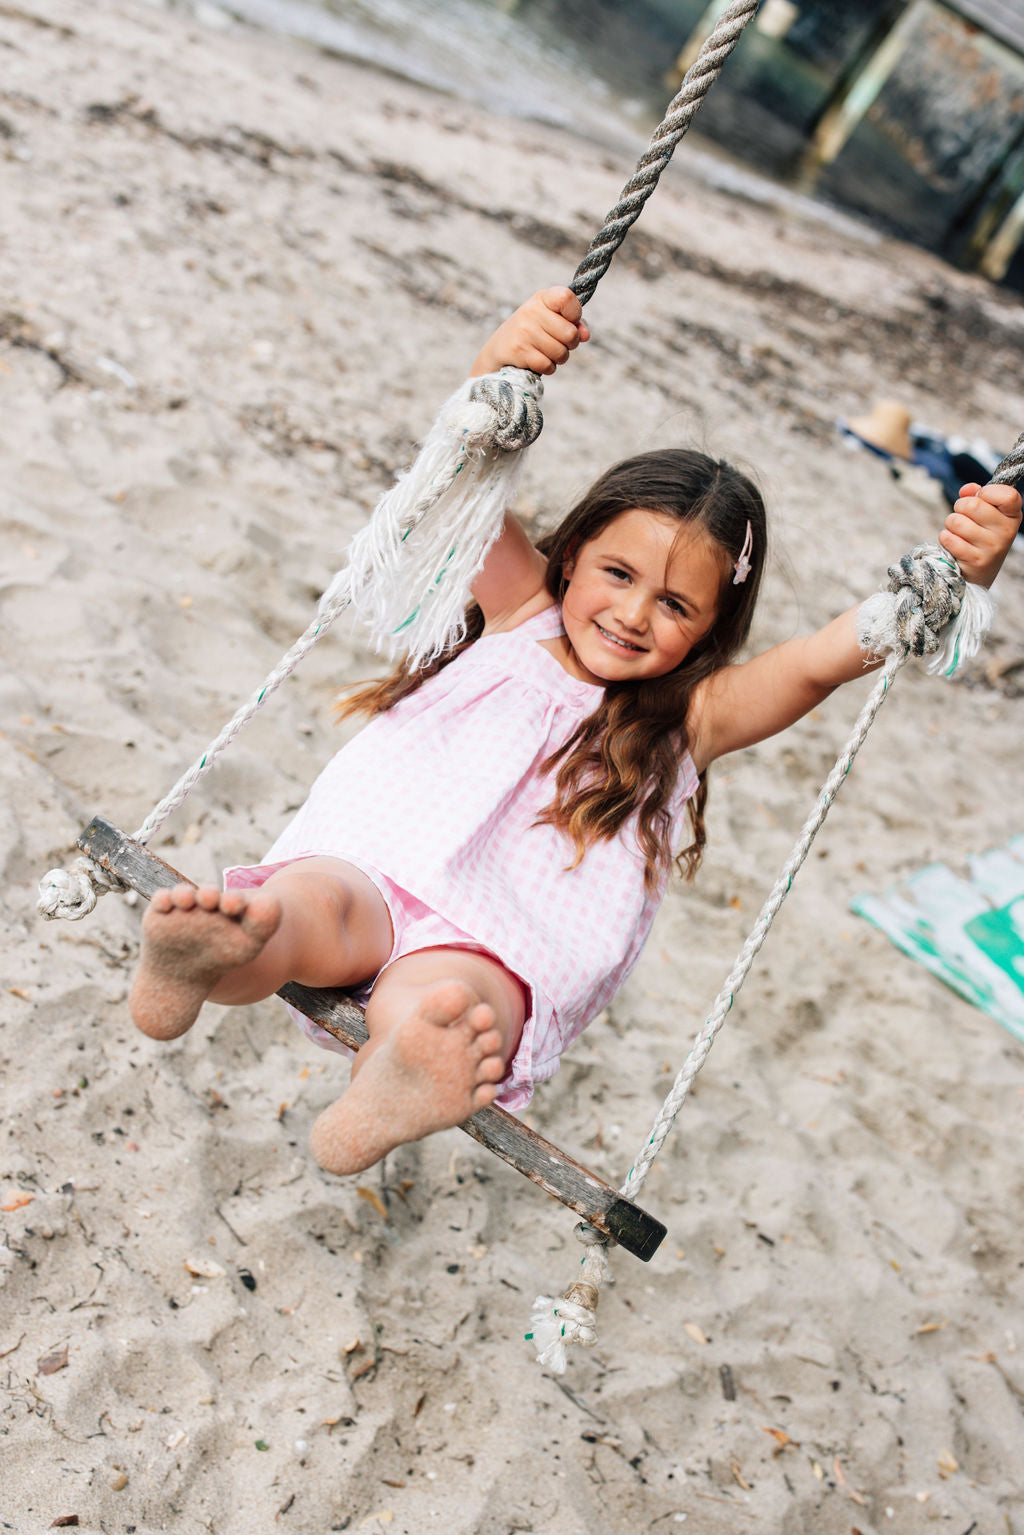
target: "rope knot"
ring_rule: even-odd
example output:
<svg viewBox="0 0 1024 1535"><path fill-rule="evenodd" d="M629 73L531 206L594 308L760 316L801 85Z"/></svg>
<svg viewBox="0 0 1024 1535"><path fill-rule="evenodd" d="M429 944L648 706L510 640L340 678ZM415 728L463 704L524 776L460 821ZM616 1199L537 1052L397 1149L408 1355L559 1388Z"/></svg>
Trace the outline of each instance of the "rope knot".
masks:
<svg viewBox="0 0 1024 1535"><path fill-rule="evenodd" d="M60 919L79 920L93 911L99 896L111 890L122 890L126 888L118 877L91 859L83 856L76 859L70 869L52 869L40 880L37 907L43 917L49 920Z"/></svg>
<svg viewBox="0 0 1024 1535"><path fill-rule="evenodd" d="M602 1246L615 1245L610 1238L586 1221L581 1221L574 1227L574 1233L578 1241L585 1246Z"/></svg>
<svg viewBox="0 0 1024 1535"><path fill-rule="evenodd" d="M952 558L936 544L920 544L888 569L888 589L869 598L857 612L857 641L869 655L935 656L928 670L951 676L962 663L977 652L993 618L992 600L983 588L967 583Z"/></svg>
<svg viewBox="0 0 1024 1535"><path fill-rule="evenodd" d="M934 545L919 545L888 568L888 591L896 596L895 617L907 653L918 656L935 653L940 647L942 630L961 610L966 583L958 568L935 550Z"/></svg>
<svg viewBox="0 0 1024 1535"><path fill-rule="evenodd" d="M538 1362L559 1374L565 1373L567 1345L576 1343L583 1347L593 1347L597 1342L596 1313L599 1292L595 1286L581 1281L570 1286L563 1298L539 1296L535 1300L531 1318L533 1331L525 1336L535 1344Z"/></svg>
<svg viewBox="0 0 1024 1535"><path fill-rule="evenodd" d="M489 406L493 417L488 433L494 446L504 452L516 451L532 444L540 434L543 424L541 405L542 386L538 374L508 366L496 374L484 376L474 381L470 391L470 400Z"/></svg>

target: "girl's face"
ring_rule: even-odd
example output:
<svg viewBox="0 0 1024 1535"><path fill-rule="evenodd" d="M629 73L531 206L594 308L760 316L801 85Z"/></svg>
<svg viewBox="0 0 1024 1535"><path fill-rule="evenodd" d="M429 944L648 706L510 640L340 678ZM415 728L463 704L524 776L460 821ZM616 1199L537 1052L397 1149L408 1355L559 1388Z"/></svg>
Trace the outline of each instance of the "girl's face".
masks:
<svg viewBox="0 0 1024 1535"><path fill-rule="evenodd" d="M621 513L564 564L568 585L563 596L562 615L567 637L586 680L602 685L611 682L634 681L661 676L675 669L709 631L717 615L719 599L728 563L726 554L700 525L641 508Z"/></svg>

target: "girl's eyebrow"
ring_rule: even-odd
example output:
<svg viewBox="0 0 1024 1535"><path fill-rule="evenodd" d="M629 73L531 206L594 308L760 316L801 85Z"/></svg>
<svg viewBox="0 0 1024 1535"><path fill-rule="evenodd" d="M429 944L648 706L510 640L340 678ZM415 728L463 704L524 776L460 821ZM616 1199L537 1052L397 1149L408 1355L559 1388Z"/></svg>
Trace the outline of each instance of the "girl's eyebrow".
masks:
<svg viewBox="0 0 1024 1535"><path fill-rule="evenodd" d="M637 575L638 571L622 556L612 553L606 553L601 557L624 569L631 575ZM693 609L697 606L693 599L683 593L666 588L664 593L668 596Z"/></svg>

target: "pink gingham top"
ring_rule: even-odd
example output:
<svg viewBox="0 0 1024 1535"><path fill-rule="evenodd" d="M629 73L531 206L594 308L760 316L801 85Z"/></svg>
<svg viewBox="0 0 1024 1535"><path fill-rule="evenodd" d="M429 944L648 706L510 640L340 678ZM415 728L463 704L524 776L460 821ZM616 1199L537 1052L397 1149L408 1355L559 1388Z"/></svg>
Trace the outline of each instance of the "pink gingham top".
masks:
<svg viewBox="0 0 1024 1535"><path fill-rule="evenodd" d="M534 1004L528 1039L529 1078L536 1082L554 1074L562 1051L610 1000L636 962L664 892L665 879L653 893L644 886L644 862L631 820L614 839L591 844L578 868L568 869L574 852L564 833L535 821L554 796L553 778L539 775L539 766L599 704L602 688L573 678L539 641L563 634L559 608L552 606L512 630L482 637L413 693L370 722L324 769L299 812L266 856L265 866L324 853L378 870L491 953L532 987ZM684 806L699 784L690 754L684 754L671 804L673 846L679 845Z"/></svg>

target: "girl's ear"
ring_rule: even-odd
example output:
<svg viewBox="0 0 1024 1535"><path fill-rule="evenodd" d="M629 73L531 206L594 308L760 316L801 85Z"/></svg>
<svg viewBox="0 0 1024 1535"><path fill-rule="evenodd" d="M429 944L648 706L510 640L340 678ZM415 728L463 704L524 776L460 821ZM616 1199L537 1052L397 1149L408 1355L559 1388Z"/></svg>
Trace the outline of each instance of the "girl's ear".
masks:
<svg viewBox="0 0 1024 1535"><path fill-rule="evenodd" d="M578 550L578 543L574 542L567 547L562 564L562 579L567 582L572 579L574 572L576 561L576 557Z"/></svg>

